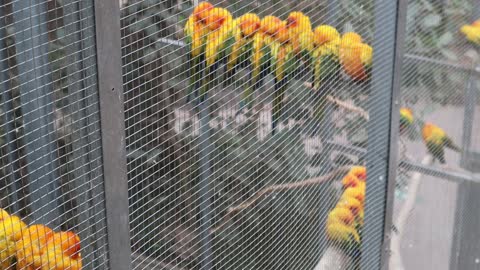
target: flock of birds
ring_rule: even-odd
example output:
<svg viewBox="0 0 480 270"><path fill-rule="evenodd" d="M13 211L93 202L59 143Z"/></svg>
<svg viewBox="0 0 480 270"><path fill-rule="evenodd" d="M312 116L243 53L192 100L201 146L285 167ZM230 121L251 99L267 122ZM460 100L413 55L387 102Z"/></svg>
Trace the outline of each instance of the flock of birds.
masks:
<svg viewBox="0 0 480 270"><path fill-rule="evenodd" d="M82 268L82 260L80 252L80 237L71 231L61 232L55 232L45 225L39 224L28 226L17 216L11 215L5 210L0 208L0 269L5 270L78 270Z"/></svg>

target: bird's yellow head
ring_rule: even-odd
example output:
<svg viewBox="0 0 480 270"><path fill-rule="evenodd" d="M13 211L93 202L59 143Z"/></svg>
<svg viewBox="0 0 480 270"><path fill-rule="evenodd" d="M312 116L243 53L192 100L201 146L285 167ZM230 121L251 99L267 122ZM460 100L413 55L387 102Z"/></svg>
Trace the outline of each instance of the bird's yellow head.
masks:
<svg viewBox="0 0 480 270"><path fill-rule="evenodd" d="M406 123L404 124L412 124L414 122L414 118L413 113L409 108L402 107L401 109L400 107L400 113L401 121L405 121Z"/></svg>
<svg viewBox="0 0 480 270"><path fill-rule="evenodd" d="M365 193L366 187L365 182L359 181L356 187L350 187L346 188L342 196L348 197L352 197L357 199L358 200L363 203L365 198Z"/></svg>
<svg viewBox="0 0 480 270"><path fill-rule="evenodd" d="M223 26L227 24L231 24L233 20L232 16L229 11L223 8L214 8L206 12L207 16L206 14L205 22L210 31L214 31L219 29Z"/></svg>
<svg viewBox="0 0 480 270"><path fill-rule="evenodd" d="M311 23L309 17L305 15L305 14L301 12L296 11L290 13L286 21L288 29L297 35L303 32L310 31L311 31Z"/></svg>
<svg viewBox="0 0 480 270"><path fill-rule="evenodd" d="M274 36L278 31L278 30L284 23L282 20L277 17L273 16L265 16L261 21L261 31L266 34L272 36Z"/></svg>
<svg viewBox="0 0 480 270"><path fill-rule="evenodd" d="M468 40L477 44L480 44L480 26L465 25L461 27L460 31L465 35Z"/></svg>
<svg viewBox="0 0 480 270"><path fill-rule="evenodd" d="M349 174L353 175L359 179L359 180L366 181L367 174L365 166L353 166L350 171Z"/></svg>
<svg viewBox="0 0 480 270"><path fill-rule="evenodd" d="M17 216L10 216L0 221L0 240L17 241L21 239L22 233L27 227L27 225Z"/></svg>
<svg viewBox="0 0 480 270"><path fill-rule="evenodd" d="M204 22L208 15L208 12L214 8L214 6L210 3L205 1L200 3L194 8L193 13L195 20L199 22Z"/></svg>
<svg viewBox="0 0 480 270"><path fill-rule="evenodd" d="M248 13L243 15L237 19L237 25L239 26L243 36L249 38L253 36L260 28L261 24L261 21L257 14L252 13Z"/></svg>
<svg viewBox="0 0 480 270"><path fill-rule="evenodd" d="M336 222L340 222L346 225L350 225L354 223L355 217L351 210L349 208L345 207L336 207L329 213L328 220L329 223Z"/></svg>
<svg viewBox="0 0 480 270"><path fill-rule="evenodd" d="M346 208L350 210L352 214L356 217L360 215L363 211L363 206L361 202L355 198L346 196L341 198L337 205L337 208Z"/></svg>
<svg viewBox="0 0 480 270"><path fill-rule="evenodd" d="M52 240L56 246L60 247L64 254L72 258L77 258L80 254L80 239L78 235L70 231L66 231L68 232L59 232L54 234L52 238Z"/></svg>
<svg viewBox="0 0 480 270"><path fill-rule="evenodd" d="M340 38L340 34L339 33L334 27L327 25L320 25L314 29L314 40L315 46L320 46L326 43L328 43Z"/></svg>
<svg viewBox="0 0 480 270"><path fill-rule="evenodd" d="M370 66L372 65L373 57L373 48L367 44L363 43L361 43L360 48L360 59L361 61L364 66Z"/></svg>
<svg viewBox="0 0 480 270"><path fill-rule="evenodd" d="M342 180L343 187L345 188L352 187L356 187L360 181L355 175L351 174L347 174Z"/></svg>
<svg viewBox="0 0 480 270"><path fill-rule="evenodd" d="M354 32L348 32L344 34L341 39L341 47L346 47L351 46L356 43L361 43L362 41L362 37L358 34Z"/></svg>

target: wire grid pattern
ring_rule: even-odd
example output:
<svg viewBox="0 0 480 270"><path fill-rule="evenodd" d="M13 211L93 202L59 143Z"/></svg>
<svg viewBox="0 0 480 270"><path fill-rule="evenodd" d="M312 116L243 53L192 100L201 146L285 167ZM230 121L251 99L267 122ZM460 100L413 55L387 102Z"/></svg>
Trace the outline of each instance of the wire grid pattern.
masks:
<svg viewBox="0 0 480 270"><path fill-rule="evenodd" d="M100 129L93 8L93 1L67 0L63 1L17 0L7 0L0 3L0 84L2 90L0 108L1 135L0 156L1 169L0 188L0 206L11 215L17 216L28 226L35 224L43 224L56 231L71 231L79 236L83 269L100 269L106 267L106 231ZM15 230L4 218L0 231L2 256L0 266L6 269L16 255L8 256L4 245L11 236L8 231ZM56 257L56 261L42 261L51 267L55 264L67 264L66 257ZM39 249L44 250L47 246L40 244ZM14 239L18 244L24 239ZM20 256L12 261L21 261Z"/></svg>
<svg viewBox="0 0 480 270"><path fill-rule="evenodd" d="M368 79L355 81L344 72L333 72L325 77L319 90L311 89L312 75L302 58L295 60L299 68L288 82L281 119L272 135L272 105L276 85L274 77L269 71L259 88L252 94L254 106L240 110L242 93L249 83L251 69L246 64L237 68L232 82L223 79L225 63L220 63L211 76L214 85L203 102L201 96L189 95L189 89L207 78L206 72L190 84L188 75L193 73L183 29L193 9L192 3L176 1L138 1L126 0L121 2L121 23L129 188L130 224L134 269L294 269L314 269L324 251L330 246L337 246L359 263L359 248L351 240L334 244L325 231L328 213L336 206L343 191L340 181L343 175L321 184L269 193L233 215L228 214L232 207L243 205L264 189L276 185L289 185L326 175L345 165L365 165L365 149L369 106L389 106L369 99L370 87ZM322 1L272 3L267 1L252 3L241 1L215 1L214 6L225 8L236 18L249 12L255 13L262 18L271 14L285 20L291 11L302 11L311 19L312 28L322 24L331 24L341 32L356 31L361 35L364 43L372 46L374 30L373 0L352 7L368 13L360 18L348 3L329 5ZM378 16L395 17L394 9ZM388 115L379 115L387 126L390 121ZM382 195L379 200L372 200L372 204L384 204ZM315 113L324 110L324 121ZM335 70L335 65L325 65L326 70ZM386 145L379 146L377 151L387 151ZM374 53L389 55L392 51L379 51ZM355 152L345 149L360 149ZM378 195L385 190L377 190Z"/></svg>
<svg viewBox="0 0 480 270"><path fill-rule="evenodd" d="M477 91L478 73L475 69L475 56L479 50L467 41L459 29L466 24L470 24L477 19L474 15L477 3L473 1L409 1L407 15L407 27L405 45L405 55L403 63L401 104L413 112L416 122L410 127L404 127L400 132L399 162L407 165L398 167L394 207L393 224L397 229L392 243L391 250L392 269L476 269L475 258L479 247L469 244L468 239L475 239L475 227L478 227L476 201L474 197L479 176L470 170L464 159L465 153L478 152L479 133L480 127L477 122L479 110L478 99L472 91ZM445 164L439 163L441 149L437 148L427 149L422 133L425 123L431 123L441 128L464 153L458 153L446 147L444 151ZM449 177L445 173L458 174L462 177L457 179ZM473 117L468 117L468 105L473 107ZM434 161L424 158L428 155L438 157ZM422 173L416 172L416 166L422 168Z"/></svg>

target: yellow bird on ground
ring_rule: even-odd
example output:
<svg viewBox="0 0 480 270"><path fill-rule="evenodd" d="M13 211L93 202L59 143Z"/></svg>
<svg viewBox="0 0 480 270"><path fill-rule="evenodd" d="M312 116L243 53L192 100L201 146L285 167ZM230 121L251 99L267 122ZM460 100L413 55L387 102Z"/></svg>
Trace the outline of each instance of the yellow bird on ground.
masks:
<svg viewBox="0 0 480 270"><path fill-rule="evenodd" d="M445 132L439 127L431 123L425 123L422 130L422 137L429 153L433 156L434 160L438 160L441 164L445 164L445 148L449 148L457 152L461 152L461 150Z"/></svg>

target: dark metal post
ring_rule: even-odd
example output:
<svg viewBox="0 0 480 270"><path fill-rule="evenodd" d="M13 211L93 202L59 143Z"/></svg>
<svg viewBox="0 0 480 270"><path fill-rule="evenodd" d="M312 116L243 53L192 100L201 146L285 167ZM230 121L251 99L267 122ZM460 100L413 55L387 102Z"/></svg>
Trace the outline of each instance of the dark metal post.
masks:
<svg viewBox="0 0 480 270"><path fill-rule="evenodd" d="M105 215L94 211L95 207L103 204L103 198L97 195L103 191L103 187L97 188L101 173L101 167L98 163L101 153L95 145L100 141L101 132L95 123L99 123L98 99L95 74L97 74L94 45L95 37L93 0L88 1L67 0L63 1L65 35L64 40L67 62L69 101L66 112L72 119L72 136L71 140L72 148L72 166L69 172L73 176L70 182L73 187L72 193L76 202L75 229L82 240L82 254L86 263L84 265L84 269L99 269L104 263L104 256L106 252L104 248L106 240L103 236L101 225Z"/></svg>
<svg viewBox="0 0 480 270"><path fill-rule="evenodd" d="M209 125L210 115L210 99L207 95L205 99L199 105L200 114L199 159L200 181L199 185L200 189L199 195L200 197L200 203L201 225L200 231L201 241L201 265L200 269L205 270L209 270L213 269L212 260L213 259L212 252L212 246L210 230L212 222L212 211L211 204L212 194L210 182L211 180L210 155L212 151L211 134L211 129Z"/></svg>
<svg viewBox="0 0 480 270"><path fill-rule="evenodd" d="M25 139L25 144L29 184L33 223L42 223L54 227L59 224L60 213L57 199L58 185L55 173L56 146L54 130L54 103L51 71L48 63L48 44L47 13L46 2L32 3L32 1L17 0L12 2L15 33L16 60L18 68Z"/></svg>
<svg viewBox="0 0 480 270"><path fill-rule="evenodd" d="M128 270L131 266L131 250L129 229L128 190L128 181L126 167L125 122L122 78L121 41L119 0L103 0L95 2L96 47L97 51L98 85L100 100L100 110L102 137L102 145L106 211L108 240L109 268L117 270Z"/></svg>
<svg viewBox="0 0 480 270"><path fill-rule="evenodd" d="M371 95L369 99L369 107L370 119L368 123L368 142L366 158L367 168L367 182L365 208L365 219L361 250L361 269L380 269L388 264L388 256L386 256L390 243L391 224L397 160L400 86L406 15L406 0L389 1L375 0L375 28L373 44L374 51L371 90Z"/></svg>
<svg viewBox="0 0 480 270"><path fill-rule="evenodd" d="M480 215L475 213L480 207L480 201L479 197L480 191L480 184L466 181L458 184L454 224L450 260L450 269L454 270L467 269L478 269L478 255L480 251L480 243L476 240L480 237L480 233L478 229L480 226ZM465 92L465 104L463 124L462 145L463 151L461 157L460 166L468 170L474 171L479 169L471 163L475 158L475 152L471 149L473 125L475 116L474 114L477 97L476 81L479 79L478 74L475 69L478 67L478 63L474 63L474 70L469 71L469 78ZM480 18L480 7L474 4L473 20Z"/></svg>

